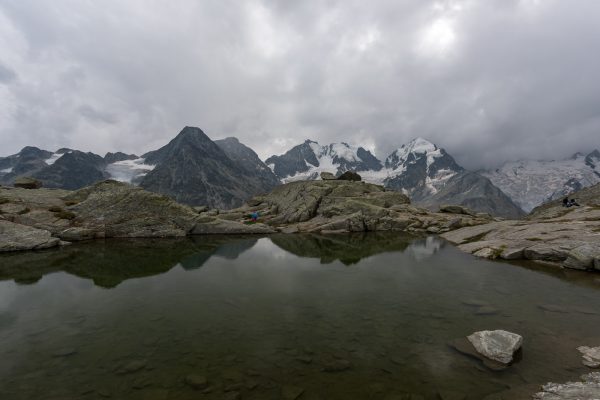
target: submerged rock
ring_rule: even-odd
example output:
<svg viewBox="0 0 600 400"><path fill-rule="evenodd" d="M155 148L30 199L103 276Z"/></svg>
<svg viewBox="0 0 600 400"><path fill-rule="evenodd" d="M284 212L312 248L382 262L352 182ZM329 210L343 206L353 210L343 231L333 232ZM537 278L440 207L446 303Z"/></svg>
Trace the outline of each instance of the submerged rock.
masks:
<svg viewBox="0 0 600 400"><path fill-rule="evenodd" d="M563 384L555 383L548 383L542 386L542 391L533 395L533 399L538 400L593 400L600 399L600 372L593 372L580 377L581 381L577 382L568 382Z"/></svg>
<svg viewBox="0 0 600 400"><path fill-rule="evenodd" d="M576 349L582 353L582 359L583 357L582 363L587 366L592 368L596 368L600 367L600 347L593 347L581 346Z"/></svg>
<svg viewBox="0 0 600 400"><path fill-rule="evenodd" d="M184 382L189 386L197 390L206 388L208 386L208 382L205 376L194 374L189 374L184 378Z"/></svg>
<svg viewBox="0 0 600 400"><path fill-rule="evenodd" d="M508 364L513 360L513 356L516 351L520 349L523 339L520 335L503 330L495 330L493 331L480 331L468 336L467 339L479 353L488 358L504 364Z"/></svg>
<svg viewBox="0 0 600 400"><path fill-rule="evenodd" d="M506 369L507 365L491 359L486 357L477 351L467 338L461 338L452 340L448 344L449 346L460 353L479 360L488 368L495 371L501 371Z"/></svg>

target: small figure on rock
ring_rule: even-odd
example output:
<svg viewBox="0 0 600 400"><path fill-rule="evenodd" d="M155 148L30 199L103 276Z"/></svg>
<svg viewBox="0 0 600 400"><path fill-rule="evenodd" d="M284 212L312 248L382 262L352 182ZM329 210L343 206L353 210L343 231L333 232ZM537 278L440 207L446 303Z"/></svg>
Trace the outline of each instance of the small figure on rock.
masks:
<svg viewBox="0 0 600 400"><path fill-rule="evenodd" d="M244 222L247 224L252 224L257 222L259 217L260 216L258 211L253 211L248 215L249 221Z"/></svg>
<svg viewBox="0 0 600 400"><path fill-rule="evenodd" d="M567 207L567 208L575 206L580 206L576 201L576 199L570 199L567 197L562 200L563 207Z"/></svg>

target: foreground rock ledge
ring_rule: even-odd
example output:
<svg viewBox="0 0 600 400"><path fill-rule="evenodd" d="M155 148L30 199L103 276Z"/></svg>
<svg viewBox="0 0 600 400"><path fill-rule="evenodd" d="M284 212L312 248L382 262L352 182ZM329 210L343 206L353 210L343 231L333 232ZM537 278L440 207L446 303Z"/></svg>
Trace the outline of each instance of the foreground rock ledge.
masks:
<svg viewBox="0 0 600 400"><path fill-rule="evenodd" d="M499 258L507 260L520 259L532 260L552 264L566 268L585 270L600 270L600 184L585 189L573 196L580 199L581 207L564 208L559 202L552 202L534 210L526 220L510 221L495 221L477 226L464 228L443 234L442 237L455 244L462 250L476 256L490 259Z"/></svg>
<svg viewBox="0 0 600 400"><path fill-rule="evenodd" d="M400 193L386 190L381 186L361 182L345 181L302 181L279 186L267 195L254 197L242 207L234 210L207 210L202 207L196 209L180 204L165 196L149 192L131 185L109 180L73 192L53 189L0 188L0 221L4 221L1 240L4 244L0 249L4 251L35 249L55 246L65 242L112 237L179 237L189 235L218 234L267 234L279 231L288 233L301 232L397 231L438 233L489 222L493 219L487 214L470 214L434 213L411 205L409 198ZM247 224L247 215L252 212L259 212L259 223Z"/></svg>

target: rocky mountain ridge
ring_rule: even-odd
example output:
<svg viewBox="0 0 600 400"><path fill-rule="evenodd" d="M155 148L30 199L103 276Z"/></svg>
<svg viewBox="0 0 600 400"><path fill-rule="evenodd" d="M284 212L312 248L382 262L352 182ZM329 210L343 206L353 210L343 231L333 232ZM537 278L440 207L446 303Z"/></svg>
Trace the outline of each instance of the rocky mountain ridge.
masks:
<svg viewBox="0 0 600 400"><path fill-rule="evenodd" d="M387 188L402 192L410 197L416 204L427 207L433 210L445 203L459 204L470 207L477 211L489 213L507 218L518 218L524 215L523 211L507 196L486 178L463 168L442 148L422 138L417 138L395 150L382 162L366 150L343 143L334 143L322 146L315 142L308 140L282 155L269 157L265 162L283 182L317 179L321 172L333 172L337 175L349 170L357 171L366 182L383 185Z"/></svg>
<svg viewBox="0 0 600 400"><path fill-rule="evenodd" d="M256 194L265 192L273 188L278 182L269 170L252 150L235 140L226 139L220 142L221 146L214 142L198 128L186 127L170 142L158 150L142 155L146 162L157 166L144 176L140 183L141 187L150 191L168 195L179 202L191 205L208 205L212 207L231 208L242 205L243 201Z"/></svg>
<svg viewBox="0 0 600 400"><path fill-rule="evenodd" d="M338 176L346 171L358 171L365 182L380 184L408 195L414 203L435 210L440 204L453 203L506 218L518 218L524 215L522 208L528 210L546 201L561 197L567 193L600 182L600 154L597 150L586 154L577 154L566 161L525 161L509 163L493 171L466 171L442 148L422 138L417 138L393 151L382 162L366 149L341 142L324 145L308 140L282 155L269 157L264 164L253 150L232 137L213 141L197 128L186 127L179 135L191 130L204 137L201 145L189 146L189 141L174 139L171 144L140 156L118 152L102 156L65 148L52 152L32 147L26 147L16 154L0 158L0 184L11 185L18 176L31 176L41 180L45 187L77 189L108 178L137 185L141 184L148 189L167 194L189 204L228 208L239 206L245 200L256 194L268 191L278 184L300 180L319 179L320 172L331 172ZM181 145L188 150L173 149Z"/></svg>
<svg viewBox="0 0 600 400"><path fill-rule="evenodd" d="M185 127L170 143L157 150L149 152L141 156L119 152L107 154L103 157L92 153L69 149L62 149L52 152L32 147L26 147L19 153L0 159L0 184L11 185L18 176L31 176L41 181L44 187L75 190L109 178L124 182L142 186L158 193L168 194L178 201L193 205L203 205L222 208L229 208L241 205L243 201L256 194L266 192L280 183L271 171L259 158L254 151L234 138L212 141L199 128Z"/></svg>

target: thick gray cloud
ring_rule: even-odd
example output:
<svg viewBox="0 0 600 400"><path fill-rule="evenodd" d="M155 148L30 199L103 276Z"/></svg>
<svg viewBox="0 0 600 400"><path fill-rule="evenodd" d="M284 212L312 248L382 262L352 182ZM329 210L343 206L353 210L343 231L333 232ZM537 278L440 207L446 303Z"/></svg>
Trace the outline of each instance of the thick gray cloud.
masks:
<svg viewBox="0 0 600 400"><path fill-rule="evenodd" d="M0 155L12 154L27 144L49 149L70 147L102 153L117 150L140 153L162 146L185 125L200 126L212 139L235 135L265 158L309 138L322 142L343 141L372 148L380 158L415 136L426 137L447 149L461 164L473 168L491 166L506 159L564 157L576 151L587 151L600 146L600 56L598 52L600 2L593 0L386 1L332 0L195 1L111 0L96 2L73 0L0 0Z"/></svg>

